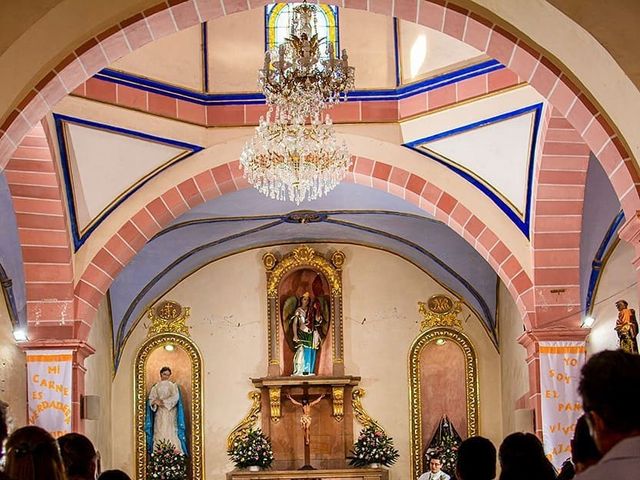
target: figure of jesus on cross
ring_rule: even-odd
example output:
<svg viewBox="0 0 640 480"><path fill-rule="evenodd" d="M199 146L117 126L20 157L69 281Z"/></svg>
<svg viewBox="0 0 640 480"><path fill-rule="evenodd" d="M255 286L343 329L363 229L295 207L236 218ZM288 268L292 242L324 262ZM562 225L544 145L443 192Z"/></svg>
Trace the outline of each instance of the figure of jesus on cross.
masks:
<svg viewBox="0 0 640 480"><path fill-rule="evenodd" d="M298 406L302 407L302 413L300 421L302 427L304 431L305 439L305 445L309 446L310 440L310 428L312 419L311 416L311 407L315 406L325 395L324 393L310 403L305 395L301 402L297 401L287 394L288 399L294 404Z"/></svg>

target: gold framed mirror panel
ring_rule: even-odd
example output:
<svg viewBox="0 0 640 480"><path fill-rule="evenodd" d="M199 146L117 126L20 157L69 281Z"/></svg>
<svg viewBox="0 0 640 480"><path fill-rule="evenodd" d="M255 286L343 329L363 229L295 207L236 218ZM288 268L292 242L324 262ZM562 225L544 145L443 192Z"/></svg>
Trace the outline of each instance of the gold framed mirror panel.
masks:
<svg viewBox="0 0 640 480"><path fill-rule="evenodd" d="M422 425L421 364L420 360L423 349L429 344L438 341L439 339L451 341L461 349L464 358L465 368L465 377L467 432L468 437L479 434L479 392L477 362L475 351L468 337L460 331L451 328L441 327L427 330L423 332L414 340L409 353L409 373L410 387L409 391L410 413L411 471L412 479L416 480L424 472L423 457L422 453L424 449Z"/></svg>
<svg viewBox="0 0 640 480"><path fill-rule="evenodd" d="M202 357L196 345L188 337L174 333L162 333L154 336L146 340L139 348L134 366L135 439L134 439L136 462L135 480L146 480L147 460L147 437L145 427L146 406L150 388L153 384L152 378L158 375L157 368L158 364L158 353L164 351L167 345L173 346L172 352L176 353L180 358L182 366L175 370L187 377L179 382L184 393L186 408L187 437L189 453L189 479L194 480L204 480L203 425L204 421L202 411ZM155 371L150 371L153 366Z"/></svg>

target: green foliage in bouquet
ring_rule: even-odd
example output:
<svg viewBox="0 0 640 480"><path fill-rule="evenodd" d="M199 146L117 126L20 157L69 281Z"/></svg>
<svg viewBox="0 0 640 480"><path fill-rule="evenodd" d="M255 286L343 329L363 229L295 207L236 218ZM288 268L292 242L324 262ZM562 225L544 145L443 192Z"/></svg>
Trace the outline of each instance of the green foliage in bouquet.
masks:
<svg viewBox="0 0 640 480"><path fill-rule="evenodd" d="M348 457L350 465L357 467L363 467L372 463L379 463L386 466L392 465L399 458L399 452L393 447L393 439L387 436L385 432L380 429L373 426L370 426L363 429L360 433L358 440L355 442L351 452L352 455Z"/></svg>
<svg viewBox="0 0 640 480"><path fill-rule="evenodd" d="M152 480L185 480L187 477L187 456L179 452L173 444L167 440L161 440L156 443L147 466L147 479Z"/></svg>
<svg viewBox="0 0 640 480"><path fill-rule="evenodd" d="M454 472L457 459L457 453L459 446L461 442L451 435L446 435L448 436L443 436L439 452L443 468L444 469L449 472Z"/></svg>
<svg viewBox="0 0 640 480"><path fill-rule="evenodd" d="M272 446L269 438L263 434L262 429L250 429L244 434L236 438L227 453L237 468L246 468L250 466L258 466L262 468L269 468L274 460Z"/></svg>

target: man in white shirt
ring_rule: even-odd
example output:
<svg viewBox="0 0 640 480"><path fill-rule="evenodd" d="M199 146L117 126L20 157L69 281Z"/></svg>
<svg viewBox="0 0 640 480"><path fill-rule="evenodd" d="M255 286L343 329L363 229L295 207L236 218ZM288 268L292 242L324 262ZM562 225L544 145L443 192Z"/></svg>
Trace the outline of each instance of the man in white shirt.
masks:
<svg viewBox="0 0 640 480"><path fill-rule="evenodd" d="M442 464L441 459L435 456L432 456L429 462L429 471L421 475L418 480L450 480L450 476L441 470Z"/></svg>
<svg viewBox="0 0 640 480"><path fill-rule="evenodd" d="M621 350L600 352L592 356L582 368L580 382L578 388L583 400L583 407L591 434L599 450L604 456L598 463L575 477L575 480L637 480L640 476L640 410L638 406L640 399L640 355L628 353Z"/></svg>

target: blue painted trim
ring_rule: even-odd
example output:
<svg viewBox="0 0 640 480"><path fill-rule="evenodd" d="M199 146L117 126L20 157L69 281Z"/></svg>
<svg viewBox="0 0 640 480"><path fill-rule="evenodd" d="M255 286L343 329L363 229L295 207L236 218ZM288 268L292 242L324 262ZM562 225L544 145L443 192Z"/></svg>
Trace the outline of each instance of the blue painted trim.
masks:
<svg viewBox="0 0 640 480"><path fill-rule="evenodd" d="M94 78L185 101L201 105L235 105L264 104L265 100L263 95L259 93L216 94L198 92L171 85L124 72L108 69L104 69L94 75ZM478 76L506 68L494 59L484 62L415 83L392 89L364 90L355 90L348 95L347 101L375 101L398 100Z"/></svg>
<svg viewBox="0 0 640 480"><path fill-rule="evenodd" d="M459 175L482 191L487 196L507 215L526 237L530 238L530 220L534 162L543 104L539 103L489 118L433 135L405 143L404 146L418 153L442 164ZM527 178L527 189L524 213L524 219L484 183L471 174L448 162L419 148L424 144L444 138L526 114L534 111L534 120Z"/></svg>
<svg viewBox="0 0 640 480"><path fill-rule="evenodd" d="M341 55L340 42L340 31L339 12L340 8L335 5L330 5L330 7L334 12L336 27L336 55Z"/></svg>
<svg viewBox="0 0 640 480"><path fill-rule="evenodd" d="M185 222L175 223L166 227L155 235L152 240L167 234L175 230L195 225L208 224L224 223L232 221L250 221L271 220L275 218L283 218L284 223L299 223L297 222L291 222L289 215L300 212L295 210L283 215L276 215L272 214L245 216L237 216L214 218L203 218L190 220ZM422 221L434 223L442 223L441 221L429 216L420 215L412 213L377 209L372 210L366 209L358 210L321 210L323 211L308 210L306 211L318 214L319 220L312 222L314 223L326 220L329 216L342 215L385 215L422 220Z"/></svg>
<svg viewBox="0 0 640 480"><path fill-rule="evenodd" d="M113 210L159 173L179 162L204 149L202 146L160 137L119 127L54 113L53 115L59 150L64 183L74 246L74 252L80 248L91 234ZM67 150L67 146L64 134L64 123L71 123L129 136L191 151L172 164L168 165L135 186L107 209L100 217L96 218L93 224L81 235L78 223L77 214L75 210L73 184L71 178L71 170Z"/></svg>
<svg viewBox="0 0 640 480"><path fill-rule="evenodd" d="M204 93L190 90L141 77L127 73L109 69L104 69L93 76L97 79L127 86L141 90L202 105L209 105L220 104L224 105L241 104L264 104L264 97L262 94L233 94L223 95L227 98L219 99L222 95L216 94Z"/></svg>
<svg viewBox="0 0 640 480"><path fill-rule="evenodd" d="M394 49L395 71L395 79L396 83L395 84L397 89L401 85L400 70L399 47L398 36L399 20L396 16L393 19L393 28Z"/></svg>
<svg viewBox="0 0 640 480"><path fill-rule="evenodd" d="M611 249L615 242L613 241L617 238L617 234L625 219L624 212L621 210L616 216L609 227L596 253L592 262L592 266L587 291L585 302L585 307L584 311L588 314L592 314L594 296L601 272L605 261L608 257Z"/></svg>
<svg viewBox="0 0 640 480"><path fill-rule="evenodd" d="M268 11L274 8L276 4L275 3L273 4L268 4L264 6L264 26L263 30L264 34L264 48L265 54L268 50L268 29L270 12Z"/></svg>
<svg viewBox="0 0 640 480"><path fill-rule="evenodd" d="M208 23L204 21L201 25L202 50L203 70L203 89L205 93L209 93L209 75L208 52Z"/></svg>

